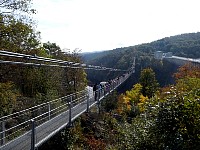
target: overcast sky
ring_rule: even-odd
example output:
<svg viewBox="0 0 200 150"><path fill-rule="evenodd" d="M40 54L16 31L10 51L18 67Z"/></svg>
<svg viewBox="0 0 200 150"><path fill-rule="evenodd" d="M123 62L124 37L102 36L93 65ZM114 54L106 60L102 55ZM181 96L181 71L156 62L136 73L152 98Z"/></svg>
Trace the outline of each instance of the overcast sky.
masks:
<svg viewBox="0 0 200 150"><path fill-rule="evenodd" d="M46 42L49 41L58 45L63 49L68 48L72 50L76 48L82 49L83 52L103 50L110 50L116 48L136 45L160 39L165 37L185 33L196 32L200 31L200 1L198 0L34 0L34 7L37 11L37 13L34 17L38 23L37 30L41 32L42 42Z"/></svg>

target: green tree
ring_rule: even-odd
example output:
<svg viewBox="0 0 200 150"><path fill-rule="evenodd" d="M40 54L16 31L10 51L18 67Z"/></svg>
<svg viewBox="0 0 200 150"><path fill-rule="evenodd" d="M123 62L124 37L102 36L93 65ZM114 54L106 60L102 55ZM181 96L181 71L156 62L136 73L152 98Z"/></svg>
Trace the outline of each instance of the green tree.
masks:
<svg viewBox="0 0 200 150"><path fill-rule="evenodd" d="M1 34L0 41L0 49L16 52L21 53L32 53L29 51L36 49L40 48L39 47L40 42L39 41L40 37L40 33L39 32L35 32L30 25L26 24L21 21L17 21L15 18L11 17L13 19L8 23L6 23L0 16L0 18L3 23L0 24L1 28L0 29L0 36Z"/></svg>
<svg viewBox="0 0 200 150"><path fill-rule="evenodd" d="M55 44L57 43L52 43L48 41L47 43L43 43L43 46L47 53L55 58L61 53L61 48L57 45Z"/></svg>
<svg viewBox="0 0 200 150"><path fill-rule="evenodd" d="M27 53L27 51L34 50L32 49L38 48L39 43L40 45L39 38L39 32L35 32L34 28L33 27L34 23L33 22L31 18L30 20L31 14L35 13L35 10L31 8L32 4L32 0L2 0L0 3L0 49L12 51L16 52Z"/></svg>
<svg viewBox="0 0 200 150"><path fill-rule="evenodd" d="M148 69L143 69L141 72L139 82L142 86L142 93L143 95L148 97L149 98L150 98L155 95L155 94L158 89L159 85L155 77L155 73L154 72L151 68L146 68Z"/></svg>

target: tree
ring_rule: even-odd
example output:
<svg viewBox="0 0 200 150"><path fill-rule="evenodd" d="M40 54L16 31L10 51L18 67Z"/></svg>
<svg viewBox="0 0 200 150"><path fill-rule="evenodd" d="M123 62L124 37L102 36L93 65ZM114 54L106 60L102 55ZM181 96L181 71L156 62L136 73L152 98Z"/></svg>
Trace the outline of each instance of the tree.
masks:
<svg viewBox="0 0 200 150"><path fill-rule="evenodd" d="M142 93L143 95L148 97L149 98L150 98L155 95L155 94L158 89L159 84L158 83L155 77L155 73L154 72L151 68L146 68L148 69L143 69L141 72L139 82L142 86Z"/></svg>
<svg viewBox="0 0 200 150"><path fill-rule="evenodd" d="M16 103L16 101L18 94L19 94L15 88L15 85L13 83L9 82L5 83L0 83L0 116L2 116L7 115L11 113Z"/></svg>
<svg viewBox="0 0 200 150"><path fill-rule="evenodd" d="M186 64L184 65L179 68L178 67L178 72L174 73L173 77L174 76L176 80L183 79L187 77L189 77L200 78L200 68L191 64Z"/></svg>
<svg viewBox="0 0 200 150"><path fill-rule="evenodd" d="M44 47L47 53L55 58L61 53L61 48L57 45L55 44L57 43L51 43L48 41L47 43L43 43L43 47Z"/></svg>
<svg viewBox="0 0 200 150"><path fill-rule="evenodd" d="M30 53L31 50L38 49L39 47L40 42L39 41L40 37L40 33L39 32L35 32L30 25L26 24L21 21L17 21L15 18L11 17L12 19L9 23L5 23L5 21L4 20L0 18L3 23L1 24L0 25L1 26L0 31L0 36L1 34L0 41L0 49L21 53Z"/></svg>
<svg viewBox="0 0 200 150"><path fill-rule="evenodd" d="M32 0L2 0L0 3L0 49L2 49L17 52L21 52L29 50L29 51L33 49L38 48L39 43L40 45L39 38L39 32L35 32L34 28L33 27L34 24L32 19L30 19L30 15L35 13L35 10L31 8Z"/></svg>
<svg viewBox="0 0 200 150"><path fill-rule="evenodd" d="M30 25L32 24L33 26L33 21L30 17L30 15L35 13L36 12L35 10L31 8L32 0L2 0L0 3L0 27L1 25L5 25L12 24L10 23L14 21L13 20L17 21ZM6 30L7 29L1 28L0 36L5 35L6 31L7 32ZM28 17L27 15L28 13ZM4 34L2 34L3 32ZM7 34L6 36L8 36ZM4 32L5 30L5 33Z"/></svg>
<svg viewBox="0 0 200 150"><path fill-rule="evenodd" d="M176 84L170 87L166 88L158 95L148 100L145 105L145 120L143 114L141 114L133 121L132 127L136 127L139 133L135 132L136 141L134 142L138 149L150 149L150 147L155 147L152 149L200 149L200 140L199 133L200 119L199 121L200 114L199 110L200 106L199 100L200 96L200 78L196 76L200 72L188 69L190 70L181 69L175 74L183 75L176 80ZM191 77L184 74L189 72L190 76L193 71L194 73ZM140 124L144 124L141 126Z"/></svg>
<svg viewBox="0 0 200 150"><path fill-rule="evenodd" d="M148 99L148 98L143 96L142 93L142 86L139 84L135 84L131 90L126 92L125 94L120 94L122 95L118 97L118 111L119 113L127 116L132 118L136 116L144 111L144 105Z"/></svg>
<svg viewBox="0 0 200 150"><path fill-rule="evenodd" d="M33 0L2 0L0 3L0 8L2 8L0 12L0 14L5 14L12 13L14 11L19 11L29 13L34 13L35 11L33 8L32 10L30 6L32 1Z"/></svg>
<svg viewBox="0 0 200 150"><path fill-rule="evenodd" d="M30 17L31 14L35 14L36 12L36 10L31 8L32 4L32 1L34 0L2 0L0 3L0 16L3 17L5 22L8 23L11 21L13 16L16 20L19 20L28 23L33 23L33 21Z"/></svg>

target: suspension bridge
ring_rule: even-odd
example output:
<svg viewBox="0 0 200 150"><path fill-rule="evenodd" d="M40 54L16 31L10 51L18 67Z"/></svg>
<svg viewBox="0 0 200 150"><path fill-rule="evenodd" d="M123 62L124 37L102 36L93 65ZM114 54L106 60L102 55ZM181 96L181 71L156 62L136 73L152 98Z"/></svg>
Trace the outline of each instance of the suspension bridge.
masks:
<svg viewBox="0 0 200 150"><path fill-rule="evenodd" d="M135 65L135 58L132 67L128 70L123 70L83 64L53 59L34 56L4 51L0 51L0 56L8 57L23 58L30 60L34 60L41 61L40 63L31 62L0 60L0 63L20 65L46 66L51 67L63 67L78 68L100 70L125 71L124 75L114 79L113 79L111 83L101 88L98 88L93 94L93 90L90 88L86 88L83 90L60 98L44 103L35 106L0 118L0 150L33 150L39 147L57 133L68 126L70 126L74 120L82 114L89 111L92 106L96 105L100 108L100 102L108 95L126 81L131 75L134 71ZM43 62L57 63L55 64L47 64Z"/></svg>

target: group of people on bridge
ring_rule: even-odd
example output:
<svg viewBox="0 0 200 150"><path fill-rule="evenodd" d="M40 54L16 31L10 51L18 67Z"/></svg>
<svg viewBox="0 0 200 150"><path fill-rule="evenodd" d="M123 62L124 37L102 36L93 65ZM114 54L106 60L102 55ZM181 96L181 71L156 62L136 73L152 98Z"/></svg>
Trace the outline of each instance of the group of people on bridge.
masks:
<svg viewBox="0 0 200 150"><path fill-rule="evenodd" d="M120 84L121 80L127 75L128 75L128 73L126 74L121 75L123 76L119 76L114 79L107 81L109 82L103 81L99 83L95 83L93 86L93 95L96 101L100 98L103 93L104 95L109 92L113 89L119 84Z"/></svg>

